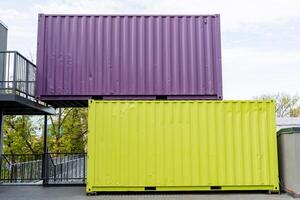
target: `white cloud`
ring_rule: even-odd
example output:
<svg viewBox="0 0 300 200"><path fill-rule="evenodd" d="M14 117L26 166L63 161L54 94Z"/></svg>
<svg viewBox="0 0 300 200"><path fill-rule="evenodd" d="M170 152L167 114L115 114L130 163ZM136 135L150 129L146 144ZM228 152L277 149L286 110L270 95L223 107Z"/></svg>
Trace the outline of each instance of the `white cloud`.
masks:
<svg viewBox="0 0 300 200"><path fill-rule="evenodd" d="M56 0L45 4L45 2L34 7L40 12L55 13L92 13L96 14L103 13L122 13L153 14L213 14L220 13L222 17L222 25L225 30L236 28L253 28L253 25L263 23L278 23L296 17L300 17L300 0L267 0L263 1L259 0L210 0L161 0L157 1L149 0L116 0L112 1L98 0Z"/></svg>
<svg viewBox="0 0 300 200"><path fill-rule="evenodd" d="M21 12L15 9L0 9L0 14L1 18L5 18L7 20L26 20L28 19L30 15L23 12Z"/></svg>
<svg viewBox="0 0 300 200"><path fill-rule="evenodd" d="M56 1L51 1L47 4L41 3L37 3L34 7L34 8L37 12L57 14L104 14L117 13L121 12L127 8L129 7L125 5L125 4L118 1L106 1L102 0L98 1L92 0L87 1L81 0L76 1L68 0L54 0Z"/></svg>
<svg viewBox="0 0 300 200"><path fill-rule="evenodd" d="M223 58L225 63L223 64L229 65L229 68L233 68L230 66L238 64L236 63L239 62L243 62L243 66L240 67L256 64L259 63L263 65L263 67L261 66L254 66L250 68L253 70L264 68L264 69L269 68L273 68L274 65L282 64L289 65L294 65L299 64L300 66L300 50L299 52L295 52L275 51L277 50L269 51L262 51L256 48L233 48L231 49L227 49L223 50ZM300 67L299 65L299 69L300 71Z"/></svg>
<svg viewBox="0 0 300 200"><path fill-rule="evenodd" d="M224 94L225 98L230 99L252 98L253 96L257 96L261 94L270 93L284 92L292 94L296 93L300 93L299 81L300 67L300 52L294 52L274 51L268 52L257 49L237 48L225 49L223 52L223 76Z"/></svg>

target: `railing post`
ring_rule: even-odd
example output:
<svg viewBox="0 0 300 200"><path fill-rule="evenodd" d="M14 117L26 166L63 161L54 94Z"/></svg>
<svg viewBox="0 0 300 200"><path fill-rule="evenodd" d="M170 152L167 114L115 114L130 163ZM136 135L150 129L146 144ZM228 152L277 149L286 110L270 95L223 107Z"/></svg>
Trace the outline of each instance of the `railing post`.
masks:
<svg viewBox="0 0 300 200"><path fill-rule="evenodd" d="M44 149L43 156L42 169L43 185L47 185L49 180L49 176L48 161L49 158L48 157L47 138L47 115L45 115L44 118L44 135L43 133L44 141Z"/></svg>
<svg viewBox="0 0 300 200"><path fill-rule="evenodd" d="M85 184L86 180L86 161L87 155L88 154L84 153L84 157L83 162L84 160L83 167L83 181Z"/></svg>
<svg viewBox="0 0 300 200"><path fill-rule="evenodd" d="M14 179L15 175L15 161L14 154L12 154L11 157L12 160L11 161L10 169L11 167L10 172L11 172L10 177L10 182L12 183Z"/></svg>
<svg viewBox="0 0 300 200"><path fill-rule="evenodd" d="M29 80L29 64L26 60L26 98L28 98L29 90L28 92L29 87L28 86L29 82L28 78Z"/></svg>
<svg viewBox="0 0 300 200"><path fill-rule="evenodd" d="M6 71L6 54L5 52L1 52L0 55L0 78L1 84L0 82L1 86L0 84L1 89L7 87L6 86L5 81L6 81L5 77ZM5 89L4 91L0 90L2 91L0 92L5 92Z"/></svg>
<svg viewBox="0 0 300 200"><path fill-rule="evenodd" d="M13 74L13 94L16 94L17 83L16 79L16 75L17 71L16 73L17 69L17 53L15 52L13 53L14 57L14 62L13 71L14 69Z"/></svg>
<svg viewBox="0 0 300 200"><path fill-rule="evenodd" d="M56 182L56 165L54 165L53 172L53 181Z"/></svg>

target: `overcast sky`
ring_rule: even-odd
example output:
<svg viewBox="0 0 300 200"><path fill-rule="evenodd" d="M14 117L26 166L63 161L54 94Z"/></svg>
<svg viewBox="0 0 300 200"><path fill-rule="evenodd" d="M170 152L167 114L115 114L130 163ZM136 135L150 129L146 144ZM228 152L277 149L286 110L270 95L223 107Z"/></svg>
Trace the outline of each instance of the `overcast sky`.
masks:
<svg viewBox="0 0 300 200"><path fill-rule="evenodd" d="M38 13L61 13L108 14L221 14L222 43L223 87L224 99L250 99L255 96L280 92L283 92L291 94L300 93L300 0L248 0L246 1L240 0L156 0L56 0L0 0L0 19L9 27L8 50L18 50L27 57L35 59L36 55L37 27L37 17Z"/></svg>

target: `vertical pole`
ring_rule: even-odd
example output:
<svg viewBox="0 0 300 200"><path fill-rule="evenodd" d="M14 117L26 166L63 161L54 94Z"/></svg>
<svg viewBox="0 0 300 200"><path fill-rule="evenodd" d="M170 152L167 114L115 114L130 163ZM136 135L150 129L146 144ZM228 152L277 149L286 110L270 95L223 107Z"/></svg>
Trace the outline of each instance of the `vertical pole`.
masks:
<svg viewBox="0 0 300 200"><path fill-rule="evenodd" d="M0 58L0 76L1 86L0 86L1 88L5 88L5 81L7 81L5 77L6 73L5 74L6 68L6 63L5 65L6 59L6 53L2 52L0 54L1 55ZM4 92L3 90L2 92Z"/></svg>
<svg viewBox="0 0 300 200"><path fill-rule="evenodd" d="M2 156L3 151L2 153L3 150L3 132L4 118L3 111L1 108L0 113L0 154L1 158Z"/></svg>
<svg viewBox="0 0 300 200"><path fill-rule="evenodd" d="M14 54L14 59L13 74L13 94L16 94L17 84L16 76L17 72L17 52L14 52L13 56Z"/></svg>
<svg viewBox="0 0 300 200"><path fill-rule="evenodd" d="M43 183L45 186L48 182L48 156L47 139L47 115L45 115L44 118L44 122L43 139L44 145L42 146L44 147L43 154L42 173L43 179Z"/></svg>
<svg viewBox="0 0 300 200"><path fill-rule="evenodd" d="M84 158L83 162L84 160L83 165L83 183L86 183L86 161L87 155L88 154L84 153Z"/></svg>
<svg viewBox="0 0 300 200"><path fill-rule="evenodd" d="M28 92L29 89L29 85L28 87L29 82L28 78L29 80L29 64L26 60L26 98L28 98L29 90Z"/></svg>
<svg viewBox="0 0 300 200"><path fill-rule="evenodd" d="M4 118L3 111L1 108L0 113L0 180L2 176L2 157L3 151L2 153L3 149L3 132Z"/></svg>

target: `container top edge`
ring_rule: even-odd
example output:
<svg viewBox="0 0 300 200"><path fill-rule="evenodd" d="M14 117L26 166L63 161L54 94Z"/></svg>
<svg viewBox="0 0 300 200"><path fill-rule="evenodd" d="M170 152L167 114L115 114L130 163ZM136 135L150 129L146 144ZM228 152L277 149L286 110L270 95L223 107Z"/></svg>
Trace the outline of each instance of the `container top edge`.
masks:
<svg viewBox="0 0 300 200"><path fill-rule="evenodd" d="M90 17L88 16L103 17L218 17L221 15L219 14L49 14L39 13L39 15L42 15L46 17L66 17L64 16L73 17L77 16L79 17L83 16Z"/></svg>
<svg viewBox="0 0 300 200"><path fill-rule="evenodd" d="M277 130L277 135L279 136L283 134L289 134L300 133L300 127L294 126L296 127L283 128L278 131Z"/></svg>
<svg viewBox="0 0 300 200"><path fill-rule="evenodd" d="M103 103L116 102L169 102L176 102L174 103L182 102L180 103L185 102L190 103L195 102L200 103L198 102L205 103L274 103L274 101L272 100L127 100L129 99L123 100L100 100L90 99L90 102L94 102L99 103L97 102Z"/></svg>

